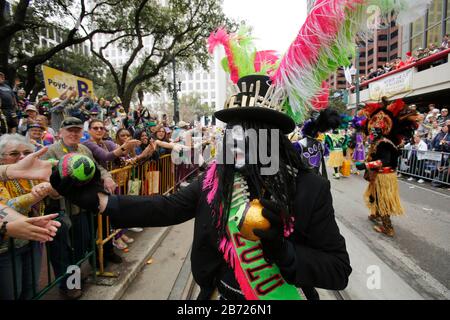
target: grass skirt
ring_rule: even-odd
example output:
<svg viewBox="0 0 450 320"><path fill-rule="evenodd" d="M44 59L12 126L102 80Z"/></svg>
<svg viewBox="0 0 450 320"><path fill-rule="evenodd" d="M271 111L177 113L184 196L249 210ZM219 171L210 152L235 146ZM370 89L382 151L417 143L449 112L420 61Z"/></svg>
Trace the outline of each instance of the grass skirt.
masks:
<svg viewBox="0 0 450 320"><path fill-rule="evenodd" d="M326 165L329 167L341 167L345 159L343 155L343 151L341 150L334 150L330 152L330 155Z"/></svg>
<svg viewBox="0 0 450 320"><path fill-rule="evenodd" d="M400 216L404 214L404 210L400 202L397 176L395 172L393 173L382 173L376 174L374 180L371 181L365 193L364 198L367 206L370 210L373 216L377 213L381 216Z"/></svg>

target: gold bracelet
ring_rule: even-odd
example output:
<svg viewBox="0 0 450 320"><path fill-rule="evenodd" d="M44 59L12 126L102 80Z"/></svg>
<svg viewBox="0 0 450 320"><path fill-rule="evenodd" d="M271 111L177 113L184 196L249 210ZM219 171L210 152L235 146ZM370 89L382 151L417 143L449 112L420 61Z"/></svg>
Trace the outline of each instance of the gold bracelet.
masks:
<svg viewBox="0 0 450 320"><path fill-rule="evenodd" d="M7 170L10 165L4 165L3 164L2 169L1 175L2 181L8 181L9 179L7 175Z"/></svg>
<svg viewBox="0 0 450 320"><path fill-rule="evenodd" d="M8 176L7 171L10 166L11 165L7 165L5 169L5 176L6 180L10 180L10 178Z"/></svg>

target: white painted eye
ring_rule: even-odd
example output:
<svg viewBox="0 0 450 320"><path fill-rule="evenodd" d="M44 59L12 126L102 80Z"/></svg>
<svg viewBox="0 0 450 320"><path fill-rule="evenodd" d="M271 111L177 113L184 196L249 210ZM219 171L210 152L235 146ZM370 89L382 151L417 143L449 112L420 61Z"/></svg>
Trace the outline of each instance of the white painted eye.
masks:
<svg viewBox="0 0 450 320"><path fill-rule="evenodd" d="M243 127L239 125L234 125L231 132L233 140L243 140L244 138L244 131Z"/></svg>

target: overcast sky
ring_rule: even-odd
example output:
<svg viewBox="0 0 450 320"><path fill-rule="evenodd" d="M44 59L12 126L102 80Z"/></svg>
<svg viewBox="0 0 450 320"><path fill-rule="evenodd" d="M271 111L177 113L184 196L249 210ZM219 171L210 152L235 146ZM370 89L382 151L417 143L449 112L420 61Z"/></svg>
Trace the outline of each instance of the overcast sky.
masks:
<svg viewBox="0 0 450 320"><path fill-rule="evenodd" d="M276 50L281 54L285 53L297 34L305 20L307 8L306 0L224 0L224 9L226 14L230 17L240 20L246 20L247 24L254 27L253 35L258 38L255 42L258 50Z"/></svg>

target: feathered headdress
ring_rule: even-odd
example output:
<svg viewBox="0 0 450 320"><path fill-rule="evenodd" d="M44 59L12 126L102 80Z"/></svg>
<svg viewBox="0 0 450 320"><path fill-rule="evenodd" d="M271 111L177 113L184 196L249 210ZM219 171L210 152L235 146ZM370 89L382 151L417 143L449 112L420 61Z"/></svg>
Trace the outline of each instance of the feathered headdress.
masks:
<svg viewBox="0 0 450 320"><path fill-rule="evenodd" d="M360 112L360 114L364 114L367 118L365 122L365 128L366 134L370 134L373 128L380 129L383 135L391 140L395 145L400 145L404 139L409 139L413 136L414 132L418 127L418 112L409 108L404 101L400 99L390 103L384 98L382 103L372 104L367 104Z"/></svg>
<svg viewBox="0 0 450 320"><path fill-rule="evenodd" d="M396 15L398 24L405 24L413 21L425 13L430 0L316 0L315 4L288 51L280 61L275 62L276 55L272 51L269 58L264 54L258 53L253 44L251 37L246 34L248 30L242 29L236 34L228 34L223 28L211 34L209 41L209 48L211 53L218 44L223 45L227 56L223 64L225 69L230 72L231 79L235 84L243 77L257 74L271 77L270 88L259 101L256 91L250 92L239 87L236 94L242 93L249 94L246 102L252 98L255 104L249 106L261 106L260 102L266 102L265 107L284 112L288 115L297 123L302 123L311 108L326 108L328 103L328 91L327 78L341 66L349 66L356 51L355 39L358 32L369 30L368 21L375 27L380 23L373 17ZM246 81L247 89L253 84L253 91L257 86L251 81ZM239 107L248 107L249 105L245 103ZM225 107L230 109L230 100ZM258 61L261 56L266 58Z"/></svg>
<svg viewBox="0 0 450 320"><path fill-rule="evenodd" d="M430 0L316 0L315 4L296 38L283 58L278 69L272 78L277 87L282 89L288 98L287 111L296 120L301 119L309 108L313 107L317 96L323 94L322 88L324 83L339 66L349 66L355 54L355 38L358 32L368 30L368 22L372 22L373 28L377 27L377 17L385 15L397 14L397 24L406 24L415 20L425 13Z"/></svg>

